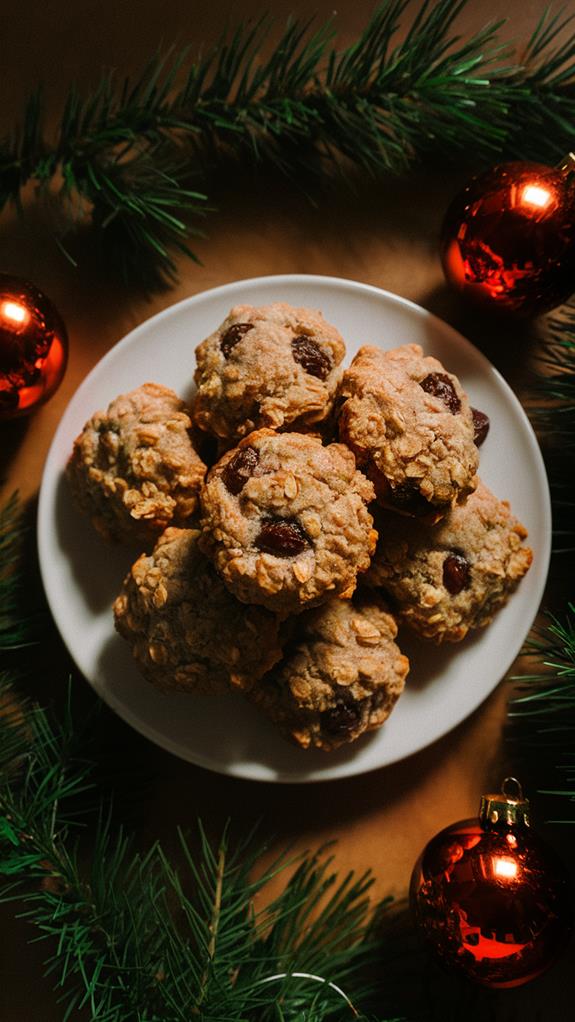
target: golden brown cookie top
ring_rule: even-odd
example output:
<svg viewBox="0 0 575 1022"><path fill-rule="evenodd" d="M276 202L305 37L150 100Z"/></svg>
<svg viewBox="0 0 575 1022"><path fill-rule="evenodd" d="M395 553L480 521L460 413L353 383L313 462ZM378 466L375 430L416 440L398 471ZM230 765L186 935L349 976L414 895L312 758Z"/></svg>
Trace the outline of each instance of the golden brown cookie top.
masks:
<svg viewBox="0 0 575 1022"><path fill-rule="evenodd" d="M278 661L281 655L278 619L262 607L247 607L234 599L198 547L199 530L170 528L160 537L151 555L141 555L132 567L114 604L115 627L130 644L139 668L148 680L161 689L204 693L223 692L231 686L247 689Z"/></svg>
<svg viewBox="0 0 575 1022"><path fill-rule="evenodd" d="M528 532L511 512L508 502L499 500L480 480L477 489L464 504L453 509L446 518L434 526L388 512L382 512L378 519L380 536L371 567L366 577L369 584L380 586L389 594L399 615L420 634L437 642L462 640L470 629L483 627L491 621L497 609L503 605L531 564L533 552L524 544Z"/></svg>
<svg viewBox="0 0 575 1022"><path fill-rule="evenodd" d="M321 602L332 595L350 595L355 588L357 574L368 568L376 537L367 504L373 497L373 485L356 468L353 453L341 443L324 446L319 438L308 435L259 430L243 440L237 448L225 454L209 473L201 494L201 547L213 561L224 582L237 597L248 603L259 603L284 615Z"/></svg>
<svg viewBox="0 0 575 1022"><path fill-rule="evenodd" d="M475 488L478 453L474 440L473 416L467 397L457 377L447 371L437 359L424 355L420 345L410 344L388 351L372 346L362 347L344 374L340 396L343 401L339 415L339 437L355 451L359 463L373 481L379 502L403 513L438 521L455 504L462 503Z"/></svg>
<svg viewBox="0 0 575 1022"><path fill-rule="evenodd" d="M186 525L197 507L199 490L207 469L193 447L190 432L191 420L185 405L171 389L155 383L146 383L130 392L119 396L111 402L105 412L95 412L75 441L67 472L76 503L91 519L95 527L106 539L151 545L167 525Z"/></svg>
<svg viewBox="0 0 575 1022"><path fill-rule="evenodd" d="M396 644L397 626L382 600L375 594L363 594L348 601L333 598L320 607L302 614L295 624L296 632L285 660L253 689L250 697L278 726L283 734L304 748L316 747L328 751L355 740L366 731L380 727L389 715L403 689L410 664Z"/></svg>
<svg viewBox="0 0 575 1022"><path fill-rule="evenodd" d="M339 333L318 311L290 306L284 302L258 307L239 305L234 307L219 328L196 348L197 365L195 380L198 389L192 417L200 428L228 442L235 442L260 427L304 429L325 419L330 410L341 373L339 368L345 354L345 345Z"/></svg>

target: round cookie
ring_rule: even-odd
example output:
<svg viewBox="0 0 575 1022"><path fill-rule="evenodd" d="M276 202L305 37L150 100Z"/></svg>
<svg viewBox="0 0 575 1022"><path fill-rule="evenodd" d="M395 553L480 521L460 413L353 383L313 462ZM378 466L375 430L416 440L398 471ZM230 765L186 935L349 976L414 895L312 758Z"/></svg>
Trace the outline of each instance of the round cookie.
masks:
<svg viewBox="0 0 575 1022"><path fill-rule="evenodd" d="M137 542L149 547L168 525L184 526L197 507L199 492L206 470L190 439L191 421L184 404L172 390L156 383L146 383L129 393L121 395L111 402L106 412L95 412L75 441L67 472L75 500L80 509L90 517L95 527L104 538L128 543Z"/></svg>
<svg viewBox="0 0 575 1022"><path fill-rule="evenodd" d="M468 399L457 377L447 371L437 359L424 355L420 345L410 344L388 351L372 346L363 346L342 378L339 435L355 452L358 462L374 483L378 502L401 513L434 521L439 520L454 506L463 502L475 488L478 453L474 440L474 421Z"/></svg>
<svg viewBox="0 0 575 1022"><path fill-rule="evenodd" d="M395 644L397 625L381 600L374 595L363 594L349 601L332 599L320 607L301 615L297 640L284 661L253 688L249 698L277 725L284 736L306 749L313 747L328 751L355 740L363 733L379 727L385 722L403 689L410 663Z"/></svg>
<svg viewBox="0 0 575 1022"><path fill-rule="evenodd" d="M324 319L319 311L293 307L284 303L275 303L268 306L256 307L241 305L234 307L220 327L196 348L197 367L194 378L198 388L192 416L199 427L230 444L261 427L302 430L321 422L328 416L341 375L340 365L345 354L345 345L338 331Z"/></svg>
<svg viewBox="0 0 575 1022"><path fill-rule="evenodd" d="M114 604L114 617L117 630L130 644L134 656L143 675L159 689L197 693L219 693L234 685L246 690L280 659L281 647L277 617L262 608L245 606L234 599L197 546L198 530L172 528L163 533L150 556L143 554L132 567Z"/></svg>
<svg viewBox="0 0 575 1022"><path fill-rule="evenodd" d="M285 616L321 602L333 595L350 596L355 587L357 574L367 569L377 536L366 504L373 499L373 485L356 468L353 453L340 443L323 446L319 438L308 435L260 430L245 438L236 449L226 453L210 471L201 494L201 548L211 558L226 585L243 602L261 604Z"/></svg>
<svg viewBox="0 0 575 1022"><path fill-rule="evenodd" d="M523 544L528 532L511 513L508 502L498 500L480 480L477 489L461 507L457 507L437 525L430 527L421 522L385 512L378 519L380 537L372 565L366 577L367 583L383 587L399 616L419 634L436 642L459 642L472 629L486 626L509 597L531 564L533 552Z"/></svg>

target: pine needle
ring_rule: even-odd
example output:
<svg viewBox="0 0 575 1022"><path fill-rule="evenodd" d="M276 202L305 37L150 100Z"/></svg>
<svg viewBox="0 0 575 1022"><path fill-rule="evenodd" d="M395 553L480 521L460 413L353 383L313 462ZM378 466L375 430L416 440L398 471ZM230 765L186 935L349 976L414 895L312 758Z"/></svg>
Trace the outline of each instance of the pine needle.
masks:
<svg viewBox="0 0 575 1022"><path fill-rule="evenodd" d="M533 660L534 670L511 679L517 682L517 692L510 702L508 714L513 726L512 733L527 757L537 757L539 776L557 776L557 786L540 788L541 793L555 796L561 799L562 811L565 815L552 822L575 823L575 749L573 740L575 736L575 604L569 603L563 619L550 614L548 627L534 631L524 651Z"/></svg>
<svg viewBox="0 0 575 1022"><path fill-rule="evenodd" d="M546 335L540 344L534 390L527 409L539 436L545 456L549 475L554 517L553 550L555 554L572 554L575 550L575 486L573 481L572 460L575 453L575 305L567 304L548 318Z"/></svg>
<svg viewBox="0 0 575 1022"><path fill-rule="evenodd" d="M20 209L24 186L33 181L39 193L57 188L71 226L88 218L109 253L117 255L126 276L138 267L146 285L176 277L175 250L195 258L190 241L210 207L205 187L215 166L240 158L257 165L264 163L297 180L316 174L318 155L323 166L330 163L344 171L348 160L369 174L402 174L412 164L428 159L460 160L473 151L474 166L508 156L554 162L575 144L575 35L570 18L544 13L521 55L499 42L504 20L491 23L465 41L456 35L454 25L467 0L383 0L358 38L343 50L336 49L331 21L314 29L312 22L290 19L280 34L269 17L240 24L205 55L193 61L187 48L152 57L136 79L122 82L107 71L93 90L84 96L71 87L61 114L55 142L50 141L41 93L35 90L25 107L21 123L0 142L0 211L8 202ZM396 39L407 18L408 28L402 43ZM261 55L272 39L271 56Z"/></svg>
<svg viewBox="0 0 575 1022"><path fill-rule="evenodd" d="M265 849L250 835L232 847L227 828L214 845L200 824L198 849L180 832L181 862L174 866L158 843L142 854L103 807L90 821L86 816L87 795L95 786L96 765L78 756L83 743L69 703L60 723L19 695L12 671L0 676L0 901L14 903L36 932L35 940L46 944L46 970L60 996L64 1020L85 1009L96 1022L187 1022L194 1017L209 1022L263 1022L280 1017L289 1020L344 1018L373 995L374 983L365 976L380 963L381 949L372 927L386 910L387 901L372 908L367 897L371 876L338 879L325 852L301 856L296 864L285 854L262 870L261 862ZM18 577L16 557L23 523L15 497L0 513L0 547L4 553L0 615L0 652L11 646L22 625L13 612ZM296 865L296 870L275 899L265 899L265 890L281 871ZM89 826L89 842L81 842Z"/></svg>

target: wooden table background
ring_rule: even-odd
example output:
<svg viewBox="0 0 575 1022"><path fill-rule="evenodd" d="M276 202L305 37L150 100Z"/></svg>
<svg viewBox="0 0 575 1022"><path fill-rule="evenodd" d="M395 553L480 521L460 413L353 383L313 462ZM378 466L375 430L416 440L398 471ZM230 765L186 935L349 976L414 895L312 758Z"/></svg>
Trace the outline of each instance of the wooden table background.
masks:
<svg viewBox="0 0 575 1022"><path fill-rule="evenodd" d="M62 258L47 229L48 216L32 206L23 224L8 214L0 221L1 269L32 279L52 297L66 320L71 340L70 359L63 385L50 402L26 422L1 426L0 453L4 495L17 488L25 500L35 500L48 447L66 404L88 371L114 343L140 322L179 299L236 279L274 273L301 272L347 277L388 289L433 311L470 337L499 367L520 397L526 394L529 355L536 349L539 327L502 328L466 309L444 284L436 243L443 211L465 177L459 172L415 173L399 181L365 182L353 196L344 186L329 186L315 207L296 189L272 176L264 180L248 171L214 182L216 210L206 224L208 236L196 245L202 266L181 260L181 281L169 291L149 297L122 287L98 266L86 241L77 271ZM291 840L297 850L337 838L336 863L340 870L374 868L377 895L405 892L413 863L427 840L449 822L475 814L480 793L498 784L512 762L502 739L508 687L504 682L472 716L442 740L407 761L359 778L310 786L257 784L215 775L181 762L146 743L117 721L110 729L152 777L140 824L145 843L159 837L171 850L177 825L191 826L198 814L215 826L232 813L248 821L261 818L277 849ZM115 68L119 76L138 70L157 47L213 41L224 24L271 8L281 24L290 12L308 17L309 4L292 0L273 3L173 0L168 4L105 0L47 0L20 10L4 5L0 15L0 52L3 71L0 128L9 129L20 115L25 97L39 80L45 82L47 105L54 110L72 80L82 87L95 83L103 65ZM26 944L33 933L7 907L0 909L0 1019L4 1022L57 1022L62 1015L48 981L41 978L42 947ZM486 1018L561 1021L568 1018L572 997L569 970L574 958L572 947L558 966L536 983L495 1002ZM315 0L318 23L332 13L342 45L351 40L363 26L373 5L345 0L335 9L324 0ZM503 13L509 19L505 34L525 40L544 7L538 0L508 0ZM464 35L502 13L496 0L474 0L456 23ZM68 666L62 653L60 670L42 693L47 700L62 693ZM555 568L551 577L555 595L571 596Z"/></svg>

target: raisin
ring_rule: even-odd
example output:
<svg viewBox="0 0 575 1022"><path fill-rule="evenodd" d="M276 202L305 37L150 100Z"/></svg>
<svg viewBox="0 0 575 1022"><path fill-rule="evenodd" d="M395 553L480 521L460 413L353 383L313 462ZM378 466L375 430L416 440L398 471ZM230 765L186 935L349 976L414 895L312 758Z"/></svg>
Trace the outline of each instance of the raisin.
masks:
<svg viewBox="0 0 575 1022"><path fill-rule="evenodd" d="M239 342L247 332L253 329L254 324L245 322L243 323L237 323L230 326L221 339L220 344L221 351L227 360L231 351Z"/></svg>
<svg viewBox="0 0 575 1022"><path fill-rule="evenodd" d="M409 479L391 490L390 497L390 501L398 510L415 517L422 517L430 514L433 509L431 505L420 492L418 480Z"/></svg>
<svg viewBox="0 0 575 1022"><path fill-rule="evenodd" d="M490 425L490 421L487 415L479 410L472 407L472 412L474 431L474 442L477 447L481 446L485 439L489 431Z"/></svg>
<svg viewBox="0 0 575 1022"><path fill-rule="evenodd" d="M325 380L333 367L331 358L320 346L313 338L308 335L302 334L293 338L291 343L293 356L294 360L309 374L322 380Z"/></svg>
<svg viewBox="0 0 575 1022"><path fill-rule="evenodd" d="M453 415L461 411L461 402L457 394L450 378L447 374L439 373L431 373L420 384L423 390L441 400Z"/></svg>
<svg viewBox="0 0 575 1022"><path fill-rule="evenodd" d="M445 587L451 595L457 595L463 590L468 588L470 584L470 568L469 563L463 555L456 552L447 555L443 565L443 583Z"/></svg>
<svg viewBox="0 0 575 1022"><path fill-rule="evenodd" d="M334 706L320 715L320 725L322 730L332 737L344 739L351 736L361 722L361 706L345 688L339 687L336 693L336 702Z"/></svg>
<svg viewBox="0 0 575 1022"><path fill-rule="evenodd" d="M294 519L271 518L263 522L261 529L255 541L256 547L261 550L282 557L287 557L296 555L302 552L309 544L308 538L298 522Z"/></svg>
<svg viewBox="0 0 575 1022"><path fill-rule="evenodd" d="M238 495L241 491L249 478L254 475L259 462L259 454L253 447L248 446L240 448L227 464L222 472L222 479L228 491L234 495Z"/></svg>

